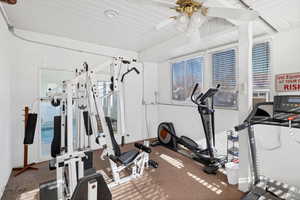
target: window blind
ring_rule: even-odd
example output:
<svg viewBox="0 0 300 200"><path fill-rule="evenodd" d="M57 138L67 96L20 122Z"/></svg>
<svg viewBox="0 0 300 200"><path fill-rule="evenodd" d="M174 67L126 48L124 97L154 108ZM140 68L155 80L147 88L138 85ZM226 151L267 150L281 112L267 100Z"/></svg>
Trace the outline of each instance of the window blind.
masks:
<svg viewBox="0 0 300 200"><path fill-rule="evenodd" d="M215 86L220 83L222 89L231 90L235 90L236 88L236 56L235 51L236 50L233 49L229 50L212 54L213 80L213 85Z"/></svg>
<svg viewBox="0 0 300 200"><path fill-rule="evenodd" d="M265 89L269 89L270 87L270 51L269 42L264 42L266 43L261 43L254 45L252 53L253 68L253 88L254 90Z"/></svg>

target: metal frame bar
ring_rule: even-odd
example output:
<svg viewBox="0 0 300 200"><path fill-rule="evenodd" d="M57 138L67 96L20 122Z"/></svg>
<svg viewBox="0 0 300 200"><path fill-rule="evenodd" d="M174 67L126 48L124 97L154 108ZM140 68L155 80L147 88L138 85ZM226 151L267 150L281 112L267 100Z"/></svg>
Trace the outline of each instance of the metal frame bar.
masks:
<svg viewBox="0 0 300 200"><path fill-rule="evenodd" d="M67 147L63 142L61 147L64 148L61 155L56 158L58 198L67 200L71 198L76 188L79 179L84 176L83 162L82 160L85 156L84 151L90 149L92 137L88 135L88 147L80 140L79 151L73 147L73 118L76 117L78 122L82 124L82 110L73 114L73 108L78 109L79 101L84 100L86 101L86 110L88 111L92 127L93 135L99 139L101 148L104 148L104 156L109 157L110 155L114 155L113 146L106 121L101 98L100 98L95 77L95 71L89 70L87 64L84 64L85 70L80 72L77 71L75 79L63 82L63 93L51 93L49 98L56 98L61 100L63 109L61 111L62 122L61 127L63 133L62 136L62 141L67 140ZM109 160L113 174L114 181L108 186L111 187L124 183L138 177L142 176L145 167L148 167L149 154L140 150L139 154L132 162L127 165L119 165L110 159ZM114 58L112 65L115 68L113 72L114 77L113 81L114 85L114 92L118 93L121 118L121 128L120 130L123 136L126 131L124 109L124 95L123 86L120 78L122 74L121 71L124 63L122 58ZM131 168L132 172L129 176L121 178L120 173L127 168ZM85 132L81 132L82 127L78 128L79 139ZM85 89L85 95L81 96L79 90ZM68 129L66 139L65 136L65 128L66 124ZM144 144L149 147L149 142L145 141ZM99 129L100 122L102 130ZM84 85L84 88L83 88L79 85ZM66 116L68 116L66 122L65 121Z"/></svg>

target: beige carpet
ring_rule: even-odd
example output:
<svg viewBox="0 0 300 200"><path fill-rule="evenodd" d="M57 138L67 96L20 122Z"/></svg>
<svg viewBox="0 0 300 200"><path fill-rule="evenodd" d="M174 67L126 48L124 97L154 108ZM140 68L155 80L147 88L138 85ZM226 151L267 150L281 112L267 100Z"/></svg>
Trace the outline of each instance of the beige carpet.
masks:
<svg viewBox="0 0 300 200"><path fill-rule="evenodd" d="M159 146L152 148L151 158L155 160L159 163L159 168L147 170L143 177L111 189L114 200L239 200L244 194L238 191L236 186L231 186L227 184L226 176L221 173L214 175L208 175L203 172L201 165L183 156L164 147ZM17 177L13 176L14 172L12 173L3 196L1 200L28 200L39 199L38 190L39 184L54 179L55 177L55 171L49 171L47 162L36 165L39 169L38 171L29 171ZM94 167L105 175L107 179L109 179L110 173L108 162L100 160L100 151L96 151L94 154ZM126 145L123 150L133 148L132 145Z"/></svg>

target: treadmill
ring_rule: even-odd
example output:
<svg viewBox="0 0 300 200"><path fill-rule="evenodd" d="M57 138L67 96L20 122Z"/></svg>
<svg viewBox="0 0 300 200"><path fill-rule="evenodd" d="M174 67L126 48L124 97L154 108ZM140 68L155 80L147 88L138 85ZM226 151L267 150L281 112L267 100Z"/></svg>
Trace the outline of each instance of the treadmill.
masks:
<svg viewBox="0 0 300 200"><path fill-rule="evenodd" d="M266 199L271 200L300 200L300 191L292 191L290 187L286 184L265 177L261 177L258 172L257 159L257 152L255 139L253 126L258 124L274 126L289 127L295 129L300 128L300 95L285 95L283 96L274 96L274 102L270 102L258 103L250 113L243 123L235 127L236 132L247 129L249 138L249 142L251 161L253 182L250 190L241 200L262 200Z"/></svg>

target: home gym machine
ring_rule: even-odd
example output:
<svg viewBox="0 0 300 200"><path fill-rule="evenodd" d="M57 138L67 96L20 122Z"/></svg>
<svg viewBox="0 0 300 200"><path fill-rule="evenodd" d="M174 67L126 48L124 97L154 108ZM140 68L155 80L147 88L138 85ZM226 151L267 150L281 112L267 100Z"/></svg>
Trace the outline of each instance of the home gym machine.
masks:
<svg viewBox="0 0 300 200"><path fill-rule="evenodd" d="M149 142L139 143L135 144L136 149L122 153L115 139L110 117L105 116L102 105L102 98L95 77L97 70L90 70L86 62L83 70L76 70L76 77L72 80L64 81L62 85L62 89L53 90L48 93L48 98L53 106L60 106L61 112L60 116L55 117L54 122L55 133L51 147L51 154L54 158L50 163L50 169L56 169L56 180L45 183L40 185L40 200L54 199L63 200L75 200L79 199L96 200L111 200L111 194L109 188L136 178L142 176L145 167L152 166L156 166L154 161L149 161L149 154L151 150L149 147ZM119 96L120 121L121 125L118 129L122 136L122 140L124 143L125 125L123 98L122 87L119 86L129 72L123 72L123 64L129 65L131 63L121 58L114 58L111 63L104 63L111 67L111 96L116 92ZM92 169L92 153L88 153L96 143L104 150L101 157L109 160L113 177L113 181L107 185L101 174ZM77 121L77 148L74 147L74 130L73 121ZM124 177L119 174L126 169L132 173Z"/></svg>
<svg viewBox="0 0 300 200"><path fill-rule="evenodd" d="M89 72L87 64L85 64L84 69L79 72L76 69L76 76L74 79L67 81L63 81L61 89L53 90L48 90L48 99L42 99L50 101L52 105L56 107L60 106L60 116L54 116L54 136L51 145L51 155L54 159L50 160L49 165L50 170L56 170L56 180L47 182L40 185L40 200L77 200L81 199L94 200L111 200L112 198L111 193L102 175L90 166L92 161L92 153L88 153L91 149L91 144L93 135L89 131L85 133L81 130L82 126L83 118L85 112L91 112L91 105L95 96L93 85L90 79ZM80 144L75 146L74 142L74 138L75 134ZM73 122L77 121L77 133L76 131ZM93 133L97 134L99 132L95 130ZM82 137L87 140L81 141Z"/></svg>
<svg viewBox="0 0 300 200"><path fill-rule="evenodd" d="M126 152L122 152L115 138L115 134L114 134L111 121L107 116L105 120L108 127L108 137L104 135L102 137L107 140L109 137L109 142L104 142L109 145L104 146L103 152L101 156L101 159L108 158L112 171L113 178L113 182L109 183L108 186L111 187L127 182L131 180L142 176L145 168L151 167L156 168L158 167L158 163L152 160L149 160L149 155L151 152L151 148L149 148L149 141L144 141L144 144L137 143L136 142L134 146L138 149L133 149ZM125 79L131 72L135 72L138 76L140 73L136 66L139 63L134 59L115 58L110 65L111 73L111 82L110 87L111 91L111 95L118 95L118 105L119 111L120 125L118 131L121 135L121 145L125 144L125 137L129 135L127 131L125 120L125 112L124 89ZM131 172L130 175L121 178L120 173L129 168ZM101 138L101 136L97 138Z"/></svg>
<svg viewBox="0 0 300 200"><path fill-rule="evenodd" d="M226 157L217 156L215 148L215 141L214 112L213 99L214 95L218 92L220 85L215 88L211 88L205 93L196 94L199 84L197 83L194 88L191 97L192 102L197 105L198 111L201 117L202 123L204 130L206 142L206 149L200 148L198 144L193 140L189 137L183 136L177 137L174 126L171 122L164 122L159 125L158 130L158 140L151 144L153 145L151 146L162 145L171 149L205 165L203 171L209 174L216 174L217 170L224 165L226 161ZM186 151L178 146L181 145L190 151Z"/></svg>
<svg viewBox="0 0 300 200"><path fill-rule="evenodd" d="M290 188L281 183L265 177L260 176L258 166L257 152L254 131L254 126L258 124L264 125L284 127L294 128L299 129L300 127L300 96L286 96L274 96L274 102L270 102L258 103L253 109L243 123L235 127L235 131L241 131L247 129L249 140L249 144L251 160L252 173L251 175L252 179L252 183L250 191L241 200L251 200L268 199L272 200L293 199L300 199L300 194L293 193Z"/></svg>

